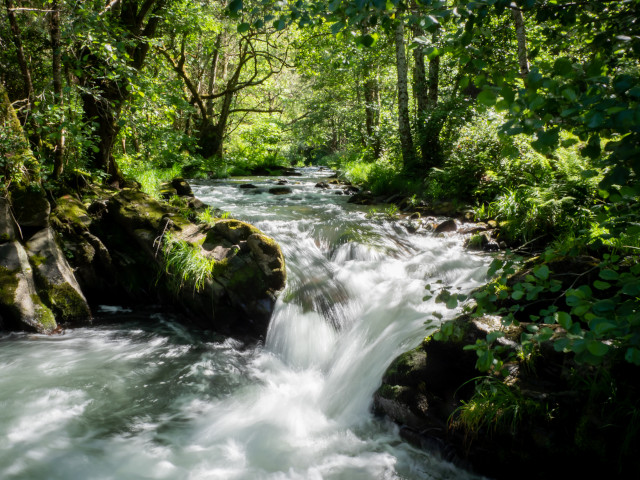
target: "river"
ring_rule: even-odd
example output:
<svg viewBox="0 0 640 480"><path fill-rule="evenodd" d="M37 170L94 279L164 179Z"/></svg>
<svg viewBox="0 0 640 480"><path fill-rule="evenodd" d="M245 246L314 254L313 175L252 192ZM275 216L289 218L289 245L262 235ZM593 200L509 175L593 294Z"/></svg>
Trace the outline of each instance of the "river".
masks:
<svg viewBox="0 0 640 480"><path fill-rule="evenodd" d="M397 355L418 344L427 333L425 323L436 310L447 318L453 314L432 300L424 303L424 285L438 280L466 291L482 283L488 262L485 257L465 251L458 236L437 237L427 233L409 234L400 223L347 203L348 198L313 186L330 172L309 167L301 177L289 177L290 195L272 195L267 192L274 179L258 178L193 182L194 193L206 203L254 224L281 244L287 264L288 285L278 300L266 339L252 346L178 323L170 315L155 311L129 312L117 306L100 306L94 327L66 330L63 335L6 334L0 338L0 479L113 479L319 479L465 479L474 477L431 454L414 448L401 440L396 426L369 413L372 397L387 366ZM250 181L260 189L242 189L237 186Z"/></svg>

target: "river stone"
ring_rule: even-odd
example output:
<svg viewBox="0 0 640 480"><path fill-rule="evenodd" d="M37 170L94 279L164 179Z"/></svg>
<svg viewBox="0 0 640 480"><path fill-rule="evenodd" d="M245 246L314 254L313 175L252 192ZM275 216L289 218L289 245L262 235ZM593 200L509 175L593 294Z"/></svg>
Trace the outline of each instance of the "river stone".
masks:
<svg viewBox="0 0 640 480"><path fill-rule="evenodd" d="M453 219L448 219L438 225L435 229L435 233L454 232L457 230L457 224L455 220Z"/></svg>
<svg viewBox="0 0 640 480"><path fill-rule="evenodd" d="M186 196L193 197L194 195L190 185L186 180L180 177L176 177L171 181L171 185L176 191L179 196Z"/></svg>
<svg viewBox="0 0 640 480"><path fill-rule="evenodd" d="M245 222L234 219L221 219L216 222L212 229L207 235L207 242L211 243L215 243L214 235L218 235L233 244L238 244L242 241L246 241L251 234L261 233L257 228Z"/></svg>
<svg viewBox="0 0 640 480"><path fill-rule="evenodd" d="M268 190L268 192L274 195L281 195L288 194L292 193L292 189L288 187L273 187Z"/></svg>
<svg viewBox="0 0 640 480"><path fill-rule="evenodd" d="M26 251L20 243L14 241L0 245L0 327L7 329L24 329L41 333L52 333L57 327L53 313L42 301L37 293L32 271Z"/></svg>
<svg viewBox="0 0 640 480"><path fill-rule="evenodd" d="M11 212L11 208L10 204L6 198L0 196L0 243L3 243L15 240L16 236L15 222L13 216Z"/></svg>
<svg viewBox="0 0 640 480"><path fill-rule="evenodd" d="M278 291L284 287L286 280L286 274L284 258L279 246L269 237L260 233L254 233L248 237L247 242L253 257L257 262L259 267L267 277L267 285L274 291Z"/></svg>
<svg viewBox="0 0 640 480"><path fill-rule="evenodd" d="M83 324L91 322L91 313L87 302L65 257L56 242L52 230L48 227L35 234L26 245L26 249L33 268L37 286L46 302L55 313L57 318L66 322Z"/></svg>
<svg viewBox="0 0 640 480"><path fill-rule="evenodd" d="M24 188L20 188L11 193L11 200L16 219L21 228L43 228L48 226L49 222L49 216L51 212L51 207L43 191Z"/></svg>

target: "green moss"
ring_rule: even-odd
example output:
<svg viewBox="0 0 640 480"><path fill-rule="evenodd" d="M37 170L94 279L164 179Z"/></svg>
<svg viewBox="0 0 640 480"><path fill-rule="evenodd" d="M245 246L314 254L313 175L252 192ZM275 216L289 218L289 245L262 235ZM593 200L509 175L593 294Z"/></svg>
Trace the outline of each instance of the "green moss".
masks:
<svg viewBox="0 0 640 480"><path fill-rule="evenodd" d="M13 305L15 298L15 293L19 282L17 278L17 270L11 270L4 267L0 266L0 302L6 305Z"/></svg>
<svg viewBox="0 0 640 480"><path fill-rule="evenodd" d="M378 391L378 394L382 397L386 399L393 400L397 400L400 395L404 390L404 388L400 386L396 385L383 384Z"/></svg>
<svg viewBox="0 0 640 480"><path fill-rule="evenodd" d="M91 315L86 302L78 292L68 283L56 285L50 285L46 292L49 302L51 307L55 309L58 314L63 320L67 321L88 319Z"/></svg>
<svg viewBox="0 0 640 480"><path fill-rule="evenodd" d="M215 235L213 232L220 234L224 238L234 244L242 240L246 240L251 234L261 234L260 230L250 224L233 219L218 220L212 230L206 234L208 238L210 234Z"/></svg>
<svg viewBox="0 0 640 480"><path fill-rule="evenodd" d="M29 256L29 260L32 265L32 266L37 267L45 263L47 259L46 258L46 257L39 255L35 254Z"/></svg>
<svg viewBox="0 0 640 480"><path fill-rule="evenodd" d="M8 233L4 233L0 235L0 242L2 243L10 241L11 239L10 235Z"/></svg>
<svg viewBox="0 0 640 480"><path fill-rule="evenodd" d="M249 264L246 264L233 272L228 282L229 289L237 289L241 291L246 288L248 292L265 291L267 288L263 272Z"/></svg>
<svg viewBox="0 0 640 480"><path fill-rule="evenodd" d="M35 321L40 327L36 327L40 333L51 333L58 327L54 316L50 309L43 304L39 296L35 294L31 294L31 299L34 305Z"/></svg>
<svg viewBox="0 0 640 480"><path fill-rule="evenodd" d="M69 195L65 195L57 200L57 207L55 211L56 217L62 222L68 224L81 231L86 230L90 227L92 221L84 205L80 201Z"/></svg>

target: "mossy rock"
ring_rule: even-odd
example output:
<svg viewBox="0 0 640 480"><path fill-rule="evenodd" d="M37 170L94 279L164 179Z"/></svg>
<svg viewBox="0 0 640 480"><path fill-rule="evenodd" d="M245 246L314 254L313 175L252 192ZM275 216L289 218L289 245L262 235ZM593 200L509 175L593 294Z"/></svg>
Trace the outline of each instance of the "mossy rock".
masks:
<svg viewBox="0 0 640 480"><path fill-rule="evenodd" d="M241 241L245 241L253 234L261 234L260 230L248 223L233 219L221 219L216 222L211 231L211 233L207 234L208 240L210 235L212 236L217 234L233 244L237 244Z"/></svg>
<svg viewBox="0 0 640 480"><path fill-rule="evenodd" d="M78 199L71 195L64 195L56 200L57 205L53 213L56 219L63 224L70 226L75 231L79 232L90 229L92 220L84 204Z"/></svg>
<svg viewBox="0 0 640 480"><path fill-rule="evenodd" d="M51 206L44 192L37 188L25 187L19 187L11 191L11 201L17 222L23 228L43 228L48 226L51 210Z"/></svg>
<svg viewBox="0 0 640 480"><path fill-rule="evenodd" d="M57 318L65 322L80 323L80 324L89 323L91 319L91 313L87 302L65 257L57 243L51 229L44 229L33 236L29 241L26 247L30 262L33 268L37 290L45 302L55 313Z"/></svg>
<svg viewBox="0 0 640 480"><path fill-rule="evenodd" d="M56 321L52 312L42 301L37 293L31 267L29 263L27 254L23 246L16 241L0 245L0 315L3 319L2 328L14 330L28 330L40 333L52 333L57 327Z"/></svg>

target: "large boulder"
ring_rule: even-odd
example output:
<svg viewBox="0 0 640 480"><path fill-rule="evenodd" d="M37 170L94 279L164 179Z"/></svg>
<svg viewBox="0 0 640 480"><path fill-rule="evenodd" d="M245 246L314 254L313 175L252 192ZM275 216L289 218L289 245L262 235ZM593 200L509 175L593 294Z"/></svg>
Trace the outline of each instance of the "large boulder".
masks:
<svg viewBox="0 0 640 480"><path fill-rule="evenodd" d="M26 247L29 259L33 269L37 287L42 297L55 314L57 319L73 324L85 324L91 322L91 311L69 264L55 240L53 231L49 227L37 233L27 242Z"/></svg>
<svg viewBox="0 0 640 480"><path fill-rule="evenodd" d="M52 312L42 301L37 293L28 256L23 246L16 241L0 244L0 327L4 329L24 329L41 333L51 333L56 330L57 326L55 318Z"/></svg>
<svg viewBox="0 0 640 480"><path fill-rule="evenodd" d="M116 252L131 250L132 242L114 243L113 230L124 231L136 247L126 255L132 262L130 266L138 273L144 271L147 279L153 280L153 285L147 285L146 290L155 289L160 298L174 297L178 302L194 313L193 317L196 322L219 331L238 332L258 336L265 335L278 292L284 288L286 278L284 260L278 245L253 226L241 221L229 219L217 219L213 225L197 225L188 221L175 209L135 190L124 190L111 198L108 203L108 220L114 224L110 229L112 237L102 235L117 263ZM169 257L174 254L164 249L168 237L173 242L187 244L196 262L198 256L213 260L211 274L198 286L190 284L189 279L177 281L183 274Z"/></svg>

